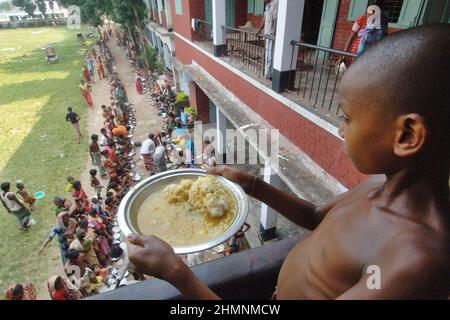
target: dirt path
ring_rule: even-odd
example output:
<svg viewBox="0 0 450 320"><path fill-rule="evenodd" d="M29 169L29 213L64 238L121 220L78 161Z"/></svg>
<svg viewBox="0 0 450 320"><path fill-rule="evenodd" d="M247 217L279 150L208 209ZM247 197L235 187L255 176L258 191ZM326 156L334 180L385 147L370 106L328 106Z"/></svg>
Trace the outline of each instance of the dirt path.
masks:
<svg viewBox="0 0 450 320"><path fill-rule="evenodd" d="M144 141L149 132L156 132L161 130L163 126L162 118L158 116L156 108L149 105L149 94L138 95L135 85L135 77L126 60L124 52L117 46L114 38L107 43L111 51L116 60L116 70L127 92L130 103L135 105L136 112L137 126L132 140ZM96 74L96 81L93 85L91 95L94 102L94 109L88 109L87 116L87 121L86 136L82 137L82 142L86 147L86 159L85 168L79 178L89 198L95 196L94 190L90 185L90 181L89 170L96 167L92 165L88 149L90 142L90 135L95 133L100 135L100 130L103 126L103 120L101 108L102 104L109 105L110 97L110 88L108 79L100 80ZM60 274L64 274L61 264L59 249L55 246L49 256L51 256L51 266L48 270L48 275ZM46 300L50 299L46 285L45 278L42 283L36 284L37 296L38 300ZM141 159L137 164L136 170L144 177L148 177L149 175ZM139 148L135 148L136 152L135 160L139 160ZM100 180L106 186L108 180ZM105 190L102 195L105 196Z"/></svg>
<svg viewBox="0 0 450 320"><path fill-rule="evenodd" d="M126 61L124 52L116 45L115 41L111 40L108 44L112 53L116 60L116 70L127 92L129 102L135 106L136 111L135 116L137 120L137 126L132 139L135 140L144 141L149 132L154 132L162 130L163 125L162 118L158 116L156 108L151 106L149 102L149 94L138 95L135 84L135 76L133 72ZM109 105L110 91L110 86L106 80L96 81L93 87L92 95L94 103L94 110L88 110L88 117L87 132L89 136L85 137L87 153L91 134L95 133L100 135L100 129L103 125L103 120L100 106L103 104ZM88 196L92 197L96 195L90 184L89 170L95 167L91 164L91 160L88 154L86 162L85 169L81 175L80 180ZM142 160L137 163L136 169L144 178L149 175L145 168ZM139 153L140 149L136 147L136 153L135 160L139 160ZM106 180L102 180L106 184Z"/></svg>

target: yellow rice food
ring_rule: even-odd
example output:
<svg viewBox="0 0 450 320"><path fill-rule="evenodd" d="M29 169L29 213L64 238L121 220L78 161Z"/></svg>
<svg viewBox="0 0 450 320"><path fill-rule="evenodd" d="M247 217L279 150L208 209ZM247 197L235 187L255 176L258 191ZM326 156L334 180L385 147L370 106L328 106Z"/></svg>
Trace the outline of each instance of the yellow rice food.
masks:
<svg viewBox="0 0 450 320"><path fill-rule="evenodd" d="M146 235L155 235L166 241L173 246L190 246L210 241L224 232L231 224L236 213L236 203L230 192L212 176L206 176L196 179L184 179L152 194L143 202L137 216L137 223L141 232Z"/></svg>

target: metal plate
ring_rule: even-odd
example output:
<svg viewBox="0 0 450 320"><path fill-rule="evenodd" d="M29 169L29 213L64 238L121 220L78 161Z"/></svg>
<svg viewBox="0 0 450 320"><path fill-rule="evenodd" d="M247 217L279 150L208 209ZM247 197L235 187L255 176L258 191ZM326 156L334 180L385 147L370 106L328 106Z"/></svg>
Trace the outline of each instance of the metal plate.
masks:
<svg viewBox="0 0 450 320"><path fill-rule="evenodd" d="M121 201L118 212L118 220L122 233L126 236L133 233L138 234L139 230L136 224L136 216L140 207L144 201L153 191L157 191L182 179L195 179L207 175L205 170L197 169L180 169L165 172L155 175L144 180L133 187L130 190ZM220 176L216 176L217 180L230 191L234 198L236 205L236 215L228 228L219 236L207 242L190 246L177 246L173 247L176 254L185 254L204 251L214 247L226 241L234 235L242 226L247 219L248 211L248 198L243 189L238 185Z"/></svg>

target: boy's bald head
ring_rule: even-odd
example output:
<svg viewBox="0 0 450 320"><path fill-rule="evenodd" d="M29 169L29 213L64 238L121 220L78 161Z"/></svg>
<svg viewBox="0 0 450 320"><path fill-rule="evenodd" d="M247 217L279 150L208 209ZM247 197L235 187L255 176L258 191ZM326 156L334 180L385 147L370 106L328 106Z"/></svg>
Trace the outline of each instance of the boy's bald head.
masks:
<svg viewBox="0 0 450 320"><path fill-rule="evenodd" d="M401 115L416 113L424 117L428 124L429 129L434 141L444 139L448 146L448 130L450 123L449 103L450 99L450 24L434 24L411 29L393 34L376 44L359 57L347 72L342 81L341 88L341 94L344 101L351 101L351 105L355 105L364 110L369 107L375 107L382 118L393 119Z"/></svg>

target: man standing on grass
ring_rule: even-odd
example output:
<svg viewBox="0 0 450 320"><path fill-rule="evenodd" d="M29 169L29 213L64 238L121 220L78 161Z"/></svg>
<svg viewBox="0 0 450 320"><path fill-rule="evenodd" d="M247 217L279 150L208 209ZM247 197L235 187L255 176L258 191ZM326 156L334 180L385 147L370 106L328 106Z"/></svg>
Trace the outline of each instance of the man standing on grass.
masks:
<svg viewBox="0 0 450 320"><path fill-rule="evenodd" d="M70 121L72 125L75 129L77 136L79 145L81 142L81 133L79 125L79 122L80 118L77 113L73 112L72 108L70 107L67 108L68 112L66 116L66 121Z"/></svg>
<svg viewBox="0 0 450 320"><path fill-rule="evenodd" d="M10 192L10 182L3 182L0 187L2 191L0 194L0 199L3 205L8 212L16 216L19 222L21 230L28 230L28 229L32 223L32 220L30 220L30 212L20 200L16 196L14 192Z"/></svg>

